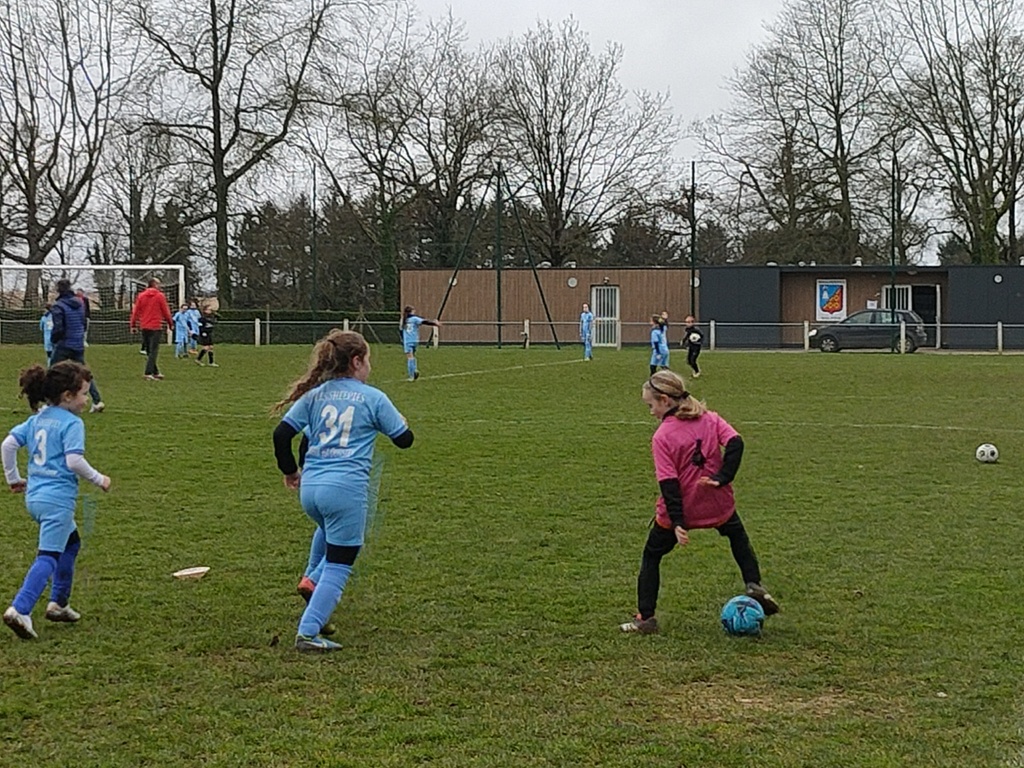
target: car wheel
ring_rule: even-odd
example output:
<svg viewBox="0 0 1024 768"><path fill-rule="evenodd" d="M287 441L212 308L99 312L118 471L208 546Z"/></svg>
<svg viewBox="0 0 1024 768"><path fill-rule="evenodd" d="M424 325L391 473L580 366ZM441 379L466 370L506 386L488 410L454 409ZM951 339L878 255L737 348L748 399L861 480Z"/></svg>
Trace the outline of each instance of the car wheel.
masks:
<svg viewBox="0 0 1024 768"><path fill-rule="evenodd" d="M908 354L914 353L917 349L917 345L914 339L908 335L905 340L904 348L904 352ZM900 352L900 339L897 335L893 340L892 347L892 351L896 352Z"/></svg>
<svg viewBox="0 0 1024 768"><path fill-rule="evenodd" d="M839 348L837 340L834 336L826 335L819 338L819 349L823 352L838 352Z"/></svg>

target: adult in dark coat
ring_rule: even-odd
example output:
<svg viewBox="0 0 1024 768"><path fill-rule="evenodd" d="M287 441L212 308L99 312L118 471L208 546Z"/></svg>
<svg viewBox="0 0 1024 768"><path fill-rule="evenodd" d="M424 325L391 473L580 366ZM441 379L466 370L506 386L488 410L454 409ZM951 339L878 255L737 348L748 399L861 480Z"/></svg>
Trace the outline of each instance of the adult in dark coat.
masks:
<svg viewBox="0 0 1024 768"><path fill-rule="evenodd" d="M86 321L85 308L81 300L73 293L70 281L63 278L56 283L58 297L50 309L53 324L51 339L54 348L50 365L66 360L71 360L86 365L84 358ZM90 412L102 412L105 407L98 389L94 373L89 389L92 402Z"/></svg>

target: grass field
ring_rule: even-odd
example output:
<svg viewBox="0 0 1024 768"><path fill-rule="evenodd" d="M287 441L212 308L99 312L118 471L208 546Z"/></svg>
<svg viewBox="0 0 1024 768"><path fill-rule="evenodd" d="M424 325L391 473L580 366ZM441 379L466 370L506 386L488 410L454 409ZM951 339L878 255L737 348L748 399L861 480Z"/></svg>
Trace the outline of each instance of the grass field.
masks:
<svg viewBox="0 0 1024 768"><path fill-rule="evenodd" d="M0 764L54 766L825 766L1024 766L1021 620L1023 419L1020 357L863 354L704 353L705 375L690 388L738 427L748 445L735 492L768 586L784 607L759 639L729 639L717 624L718 610L742 585L724 539L704 531L664 560L659 636L621 636L616 627L634 611L636 568L657 491L648 450L654 424L638 398L647 369L646 351L599 352L593 364L578 363L579 351L444 348L420 352L421 381L406 384L404 358L397 347L375 347L373 382L389 393L416 432L409 452L378 443L385 461L378 532L365 549L335 617L344 651L324 658L298 654L291 647L302 602L293 590L305 562L311 528L272 460L270 406L305 367L305 347L219 348L217 371L162 357L165 382L144 382L142 356L128 346L88 350L108 412L87 416L87 458L114 479L82 548L72 604L84 615L78 625L52 625L34 612L40 640L25 643L0 626ZM12 598L34 554L36 531L18 495L0 500L0 601ZM16 370L40 356L35 348L0 347L2 433L28 414L16 393ZM175 582L170 572L200 563L213 569L202 582ZM986 440L1001 448L999 465L978 465L972 450Z"/></svg>

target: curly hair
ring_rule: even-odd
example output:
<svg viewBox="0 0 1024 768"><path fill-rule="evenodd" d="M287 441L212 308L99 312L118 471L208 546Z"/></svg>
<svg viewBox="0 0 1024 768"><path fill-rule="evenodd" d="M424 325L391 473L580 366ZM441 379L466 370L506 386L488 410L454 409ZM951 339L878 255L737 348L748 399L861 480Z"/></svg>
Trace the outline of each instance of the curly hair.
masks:
<svg viewBox="0 0 1024 768"><path fill-rule="evenodd" d="M77 393L84 383L91 382L93 378L90 370L82 364L72 361L62 361L45 370L41 365L34 365L19 372L19 385L21 394L27 397L31 409L36 412L42 404L59 405L65 392Z"/></svg>

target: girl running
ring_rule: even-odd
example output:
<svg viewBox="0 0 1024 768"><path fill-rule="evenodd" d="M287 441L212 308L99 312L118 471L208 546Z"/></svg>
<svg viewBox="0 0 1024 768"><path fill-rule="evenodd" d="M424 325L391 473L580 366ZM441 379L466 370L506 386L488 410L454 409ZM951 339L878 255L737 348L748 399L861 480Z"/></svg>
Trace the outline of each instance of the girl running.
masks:
<svg viewBox="0 0 1024 768"><path fill-rule="evenodd" d="M334 652L342 647L322 636L322 630L339 602L363 542L366 524L370 471L377 432L387 435L398 448L409 448L414 440L406 421L384 393L366 383L371 372L370 351L362 334L334 329L315 346L308 371L294 384L289 395L275 406L279 410L291 406L275 430L273 437L277 462L287 488L300 490L302 508L322 532L325 562L299 624L295 648L304 652ZM311 437L301 475L291 448L293 438L306 429ZM315 534L311 549L318 547Z"/></svg>
<svg viewBox="0 0 1024 768"><path fill-rule="evenodd" d="M28 420L13 428L0 445L5 478L13 493L24 492L28 513L40 527L37 555L11 605L3 614L3 622L24 640L38 638L31 617L32 610L52 577L51 595L44 617L53 622L77 622L81 615L69 606L75 563L81 542L74 518L79 478L83 478L108 492L111 479L93 469L84 458L85 439L84 424L80 416L87 403L92 375L86 367L76 362L63 361L46 370L37 365L21 371L19 384L34 413ZM27 481L21 478L17 464L17 450L26 446L29 454Z"/></svg>

